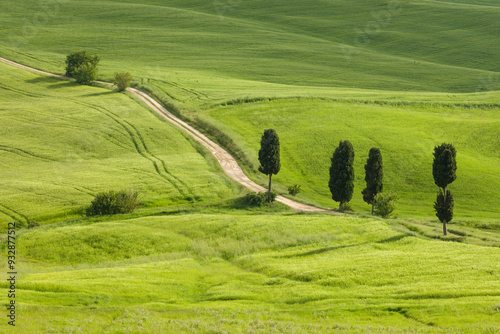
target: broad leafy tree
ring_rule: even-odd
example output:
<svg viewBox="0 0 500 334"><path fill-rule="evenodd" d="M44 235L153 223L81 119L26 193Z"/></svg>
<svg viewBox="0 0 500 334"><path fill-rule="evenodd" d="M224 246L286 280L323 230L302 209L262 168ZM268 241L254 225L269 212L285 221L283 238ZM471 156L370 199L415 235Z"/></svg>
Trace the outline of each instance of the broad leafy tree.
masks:
<svg viewBox="0 0 500 334"><path fill-rule="evenodd" d="M272 200L271 192L272 190L272 174L276 175L280 170L281 166L280 161L280 148L279 137L274 129L267 129L264 133L261 139L261 147L259 151L259 163L260 161L259 171L264 174L269 175L268 200L270 203Z"/></svg>
<svg viewBox="0 0 500 334"><path fill-rule="evenodd" d="M453 209L454 201L450 191L446 188L456 179L456 172L457 168L456 161L456 150L452 144L444 143L434 148L433 176L436 185L441 188L440 192L437 197L434 207L436 210L436 215L443 224L443 234L447 236L447 222L450 222L453 217Z"/></svg>
<svg viewBox="0 0 500 334"><path fill-rule="evenodd" d="M97 79L97 65L100 61L100 57L96 55L92 55L86 51L75 51L68 55L65 62L66 64L66 75L70 77L74 77L77 82L84 84L88 84L92 81Z"/></svg>
<svg viewBox="0 0 500 334"><path fill-rule="evenodd" d="M343 205L347 203L352 199L354 187L354 170L353 166L354 160L354 150L352 144L347 140L345 141L341 141L333 154L331 161L329 186L333 200L339 202L339 210L342 210Z"/></svg>
<svg viewBox="0 0 500 334"><path fill-rule="evenodd" d="M97 69L95 66L89 63L85 63L74 70L74 77L76 81L77 82L81 84L88 85L90 84L97 79L98 74Z"/></svg>
<svg viewBox="0 0 500 334"><path fill-rule="evenodd" d="M374 214L375 198L378 193L382 192L383 188L383 165L382 156L381 152L379 148L371 148L369 152L369 156L366 163L365 168L365 174L366 188L362 191L363 199L365 202L372 205L372 209L371 213Z"/></svg>

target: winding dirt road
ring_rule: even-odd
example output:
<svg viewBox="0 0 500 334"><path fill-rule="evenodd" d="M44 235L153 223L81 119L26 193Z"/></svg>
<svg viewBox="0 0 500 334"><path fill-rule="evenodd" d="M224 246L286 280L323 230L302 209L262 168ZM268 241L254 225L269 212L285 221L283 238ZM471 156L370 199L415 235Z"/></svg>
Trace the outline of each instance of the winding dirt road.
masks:
<svg viewBox="0 0 500 334"><path fill-rule="evenodd" d="M266 189L252 181L246 176L234 158L225 150L193 127L176 117L150 96L143 92L133 88L128 88L127 90L137 96L153 110L168 121L186 132L210 151L218 161L224 171L229 177L251 190L257 192L265 192ZM298 211L309 211L324 212L329 211L323 209L297 202L279 195L276 200ZM72 80L72 78L47 72L26 66L0 57L0 61L7 64L20 68L45 75L65 80ZM98 81L100 83L108 85L113 85L110 83Z"/></svg>

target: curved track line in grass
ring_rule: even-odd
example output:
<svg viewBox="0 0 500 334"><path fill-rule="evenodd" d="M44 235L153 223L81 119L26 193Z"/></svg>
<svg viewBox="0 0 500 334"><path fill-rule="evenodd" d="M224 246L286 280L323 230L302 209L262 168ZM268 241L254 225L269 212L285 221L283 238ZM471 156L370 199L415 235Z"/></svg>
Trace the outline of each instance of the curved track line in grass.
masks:
<svg viewBox="0 0 500 334"><path fill-rule="evenodd" d="M74 189L79 192L84 193L93 197L95 197L96 193L88 190L82 187L72 186L73 188Z"/></svg>
<svg viewBox="0 0 500 334"><path fill-rule="evenodd" d="M12 218L14 221L19 222L19 219L13 215L8 212L1 209L0 208L0 213L2 213L6 216Z"/></svg>
<svg viewBox="0 0 500 334"><path fill-rule="evenodd" d="M0 204L0 212L1 212L15 220L15 221L22 222L23 220L27 222L29 221L28 217L27 217L20 213L15 211L4 205ZM23 219L19 219L20 216Z"/></svg>
<svg viewBox="0 0 500 334"><path fill-rule="evenodd" d="M39 159L50 162L56 161L57 160L47 158L40 156L34 154L24 150L4 145L0 145L0 151L3 151L11 153L27 158L34 158Z"/></svg>
<svg viewBox="0 0 500 334"><path fill-rule="evenodd" d="M46 97L45 95L37 94L30 93L22 90L17 89L13 87L0 83L0 89L2 89L10 91L24 96L31 97L39 98L42 97Z"/></svg>
<svg viewBox="0 0 500 334"><path fill-rule="evenodd" d="M153 80L161 82L165 84L170 85L181 90L194 95L200 100L201 100L201 97L204 97L208 99L209 97L208 95L199 91L192 89L185 88L178 84L177 83L164 80L152 79Z"/></svg>
<svg viewBox="0 0 500 334"><path fill-rule="evenodd" d="M388 311L390 312L394 312L400 314L404 317L408 319L412 320L418 323L428 326L435 327L436 325L435 323L431 322L426 322L417 318L416 316L411 316L413 315L408 314L408 310L400 307L396 308L389 308Z"/></svg>
<svg viewBox="0 0 500 334"><path fill-rule="evenodd" d="M115 114L104 108L87 103L81 102L75 102L77 103L91 108L103 114L108 117L116 123L123 128L128 135L132 142L136 150L136 152L146 159L152 162L156 172L160 177L164 179L170 184L178 191L181 196L186 196L186 194L182 188L182 187L177 184L178 179L169 173L164 167L166 174L161 171L160 164L164 165L164 162L150 153L140 133L136 128L126 121L120 121ZM188 192L192 193L191 191L188 187ZM180 183L184 185L181 181ZM131 128L130 130L129 125ZM174 180L170 179L173 178Z"/></svg>
<svg viewBox="0 0 500 334"><path fill-rule="evenodd" d="M0 212L7 216L11 218L15 221L18 221L19 223L19 219L15 216L7 211L3 209L0 209ZM0 208L2 207L0 204Z"/></svg>
<svg viewBox="0 0 500 334"><path fill-rule="evenodd" d="M145 151L149 155L153 158L159 161L163 168L163 171L178 182L179 183L184 186L188 192L192 195L194 195L194 192L192 190L183 180L176 176L168 170L167 166L164 160L158 157L151 152L146 143L141 133L134 125L129 122L125 120L123 120L123 122L129 125L135 132L137 136Z"/></svg>
<svg viewBox="0 0 500 334"><path fill-rule="evenodd" d="M267 189L250 180L244 173L236 161L228 152L197 130L185 122L176 117L150 96L145 93L134 88L128 88L127 90L136 96L141 100L150 108L166 120L183 130L211 152L218 161L224 171L228 176L248 189L257 192L265 192ZM290 207L295 210L302 211L307 211L326 212L327 210L308 205L291 200L282 196L277 196L276 200ZM66 80L72 80L72 78L47 72L29 67L0 57L0 61L7 64L41 74ZM100 84L113 85L109 83L98 81Z"/></svg>

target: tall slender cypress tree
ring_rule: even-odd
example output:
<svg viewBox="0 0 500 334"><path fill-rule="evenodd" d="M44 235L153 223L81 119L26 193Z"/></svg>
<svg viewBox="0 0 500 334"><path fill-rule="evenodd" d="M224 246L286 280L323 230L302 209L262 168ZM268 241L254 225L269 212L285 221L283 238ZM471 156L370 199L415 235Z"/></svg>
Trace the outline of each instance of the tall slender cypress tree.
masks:
<svg viewBox="0 0 500 334"><path fill-rule="evenodd" d="M347 140L345 141L341 141L333 154L331 161L329 186L333 200L339 202L339 210L341 210L345 203L348 203L352 198L354 187L354 170L353 166L354 158L354 150L352 144Z"/></svg>
<svg viewBox="0 0 500 334"><path fill-rule="evenodd" d="M275 174L275 175L279 172L281 167L280 160L280 148L279 137L274 129L269 129L264 131L264 133L261 139L261 147L259 151L259 160L260 162L259 171L264 174L269 175L268 201L271 202L272 180L272 175Z"/></svg>
<svg viewBox="0 0 500 334"><path fill-rule="evenodd" d="M453 217L453 211L454 201L450 191L446 188L456 179L456 172L457 168L456 161L456 150L452 144L444 143L434 148L433 176L436 185L442 189L438 195L434 207L436 211L436 215L443 224L443 234L447 236L447 222L450 222Z"/></svg>
<svg viewBox="0 0 500 334"><path fill-rule="evenodd" d="M383 166L382 157L380 149L375 147L370 149L369 154L365 168L365 174L366 188L362 191L363 199L365 202L372 205L371 213L374 214L375 196L383 190Z"/></svg>

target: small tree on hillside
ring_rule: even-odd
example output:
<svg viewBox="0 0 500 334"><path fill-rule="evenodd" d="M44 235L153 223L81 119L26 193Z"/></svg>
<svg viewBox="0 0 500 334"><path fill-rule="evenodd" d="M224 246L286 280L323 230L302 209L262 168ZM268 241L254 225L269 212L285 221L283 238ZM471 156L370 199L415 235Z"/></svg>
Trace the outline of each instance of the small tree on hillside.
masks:
<svg viewBox="0 0 500 334"><path fill-rule="evenodd" d="M93 65L96 69L98 64L100 60L100 57L96 55L92 55L86 51L74 51L68 55L65 62L66 64L66 75L74 78L74 73L76 69L85 64L89 64Z"/></svg>
<svg viewBox="0 0 500 334"><path fill-rule="evenodd" d="M121 72L119 73L115 73L114 82L116 86L117 86L119 91L125 91L130 85L132 78L131 74L127 72Z"/></svg>
<svg viewBox="0 0 500 334"><path fill-rule="evenodd" d="M261 139L261 147L259 151L259 160L260 162L259 171L264 174L269 175L268 199L269 203L272 201L271 193L272 189L272 175L275 174L276 175L280 170L281 165L280 162L280 148L279 137L274 129L267 129L264 133Z"/></svg>
<svg viewBox="0 0 500 334"><path fill-rule="evenodd" d="M456 163L456 150L452 144L444 143L434 148L433 176L436 185L442 189L438 195L434 207L436 210L436 215L443 224L443 231L444 235L447 235L447 222L450 222L453 217L453 209L454 201L450 191L446 188L456 179L456 172L457 168Z"/></svg>
<svg viewBox="0 0 500 334"><path fill-rule="evenodd" d="M393 212L396 207L396 201L398 197L397 195L391 192L385 193L380 192L375 196L374 203L375 201L374 210L374 214L375 214L384 218L388 218L391 213Z"/></svg>
<svg viewBox="0 0 500 334"><path fill-rule="evenodd" d="M366 188L362 191L363 199L365 202L372 205L372 209L371 213L374 214L375 198L378 193L382 192L383 188L383 165L381 152L379 148L371 148L369 152L369 156L366 163L365 168L365 174Z"/></svg>
<svg viewBox="0 0 500 334"><path fill-rule="evenodd" d="M339 202L339 210L342 210L343 205L349 202L352 198L354 187L354 170L353 166L354 158L354 150L352 144L347 140L345 141L341 141L333 154L331 161L329 186L333 200Z"/></svg>

